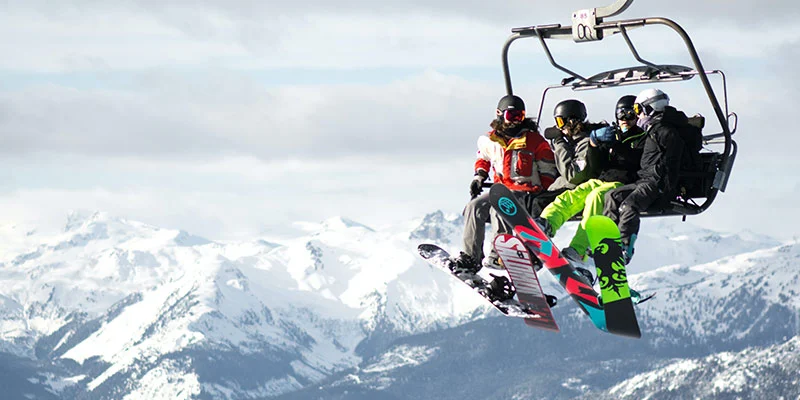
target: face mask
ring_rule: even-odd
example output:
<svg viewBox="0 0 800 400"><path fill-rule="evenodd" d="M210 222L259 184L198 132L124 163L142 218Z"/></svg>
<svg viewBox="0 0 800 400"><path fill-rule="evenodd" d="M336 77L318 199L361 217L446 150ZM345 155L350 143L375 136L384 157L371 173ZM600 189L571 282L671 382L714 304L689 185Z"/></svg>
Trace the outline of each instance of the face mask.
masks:
<svg viewBox="0 0 800 400"><path fill-rule="evenodd" d="M638 126L645 131L648 129L652 121L652 117L650 116L644 116L637 119L637 126Z"/></svg>

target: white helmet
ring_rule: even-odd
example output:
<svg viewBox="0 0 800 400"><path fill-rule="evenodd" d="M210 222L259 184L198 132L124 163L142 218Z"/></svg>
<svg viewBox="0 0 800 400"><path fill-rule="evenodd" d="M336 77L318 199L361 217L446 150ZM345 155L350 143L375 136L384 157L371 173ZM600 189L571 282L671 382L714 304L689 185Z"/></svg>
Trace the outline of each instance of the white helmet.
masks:
<svg viewBox="0 0 800 400"><path fill-rule="evenodd" d="M663 112L665 107L669 105L669 96L661 90L652 88L651 89L647 89L639 93L635 100L634 108L637 114L643 113L646 115L650 115L654 112Z"/></svg>

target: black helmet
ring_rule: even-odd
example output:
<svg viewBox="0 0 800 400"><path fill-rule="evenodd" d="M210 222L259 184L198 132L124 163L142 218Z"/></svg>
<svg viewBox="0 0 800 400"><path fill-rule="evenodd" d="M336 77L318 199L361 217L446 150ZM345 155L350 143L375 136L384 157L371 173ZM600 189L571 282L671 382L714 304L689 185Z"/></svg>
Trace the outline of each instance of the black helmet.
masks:
<svg viewBox="0 0 800 400"><path fill-rule="evenodd" d="M627 96L622 96L618 101L616 105L616 109L624 108L628 108L632 109L635 102L636 96L634 95L625 95Z"/></svg>
<svg viewBox="0 0 800 400"><path fill-rule="evenodd" d="M500 99L498 104L497 109L501 111L505 111L509 109L521 110L524 111L525 107L524 101L519 97L514 95L506 95Z"/></svg>
<svg viewBox="0 0 800 400"><path fill-rule="evenodd" d="M620 98L617 103L615 109L615 116L617 120L629 120L636 119L636 115L633 109L633 106L635 102L636 96L632 95L627 95Z"/></svg>
<svg viewBox="0 0 800 400"><path fill-rule="evenodd" d="M554 110L554 118L561 117L565 121L572 119L582 122L586 121L587 115L585 104L577 100L571 99L569 100L565 100L557 104Z"/></svg>

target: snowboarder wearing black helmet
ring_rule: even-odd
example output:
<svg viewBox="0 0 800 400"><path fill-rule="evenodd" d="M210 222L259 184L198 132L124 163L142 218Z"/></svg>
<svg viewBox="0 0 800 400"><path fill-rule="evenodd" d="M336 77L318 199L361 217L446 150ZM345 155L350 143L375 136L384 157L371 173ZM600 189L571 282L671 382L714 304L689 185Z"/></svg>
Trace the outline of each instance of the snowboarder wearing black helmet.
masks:
<svg viewBox="0 0 800 400"><path fill-rule="evenodd" d="M499 268L498 256L493 251L485 260L483 252L485 233L485 224L490 221L495 234L510 232L509 226L495 213L491 206L488 193L483 193L483 184L493 171L493 182L503 184L515 192L522 201L547 189L553 182L557 174L553 153L545 139L540 135L535 120L525 117L525 105L522 99L516 96L510 95L502 97L497 106L495 119L490 123L491 131L477 140L477 159L474 165L474 177L470 185L471 200L464 209L465 225L463 240L463 251L454 263L457 269L467 272L476 272L483 266Z"/></svg>
<svg viewBox="0 0 800 400"><path fill-rule="evenodd" d="M592 130L600 128L608 124L595 124L586 122L587 114L585 105L578 100L570 99L558 103L554 110L554 118L557 125L547 128L544 132L545 138L549 139L556 159L556 165L559 175L553 185L544 193L536 197L533 201L526 205L530 214L536 216L560 194L566 190L575 188L579 184L596 176L599 156L590 146L589 135Z"/></svg>
<svg viewBox="0 0 800 400"><path fill-rule="evenodd" d="M623 185L636 182L645 140L645 133L636 124L637 117L633 109L636 96L628 95L620 98L615 107L616 124L605 126L592 131L589 136L591 146L598 149L602 155L599 159L599 167L601 171L597 177L580 184L576 188L562 193L543 210L537 221L550 236L554 236L557 230L572 217L582 211L582 220L569 246L561 251L570 261L581 262L586 259L589 241L585 231L585 223L591 215L604 214L604 196L607 192Z"/></svg>
<svg viewBox="0 0 800 400"><path fill-rule="evenodd" d="M556 125L545 130L545 137L550 140L555 155L557 168L560 175L549 190L554 191L573 188L577 185L596 176L597 172L597 155L590 149L589 136L590 132L605 125L586 122L587 114L585 105L578 100L570 99L558 103L554 110L554 117Z"/></svg>
<svg viewBox="0 0 800 400"><path fill-rule="evenodd" d="M684 142L680 132L688 127L688 117L683 113L670 106L667 94L657 89L645 89L635 99L634 110L638 117L637 125L645 131L646 135L638 178L635 183L625 185L608 192L605 197L604 214L614 220L619 226L627 264L633 255L635 242L640 228L640 213L658 201L666 199L668 195L674 193L681 164Z"/></svg>

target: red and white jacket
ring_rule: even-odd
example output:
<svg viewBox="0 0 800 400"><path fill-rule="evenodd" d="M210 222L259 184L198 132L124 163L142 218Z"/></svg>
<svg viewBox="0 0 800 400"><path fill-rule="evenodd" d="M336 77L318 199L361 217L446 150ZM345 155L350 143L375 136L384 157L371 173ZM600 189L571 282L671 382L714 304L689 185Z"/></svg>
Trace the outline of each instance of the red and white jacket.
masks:
<svg viewBox="0 0 800 400"><path fill-rule="evenodd" d="M478 149L474 172L483 171L488 174L490 170L494 172L493 181L501 183L514 191L540 192L547 189L554 181L558 174L553 153L548 143L536 130L524 129L524 134L519 138L507 140L494 130L479 138L477 144Z"/></svg>

